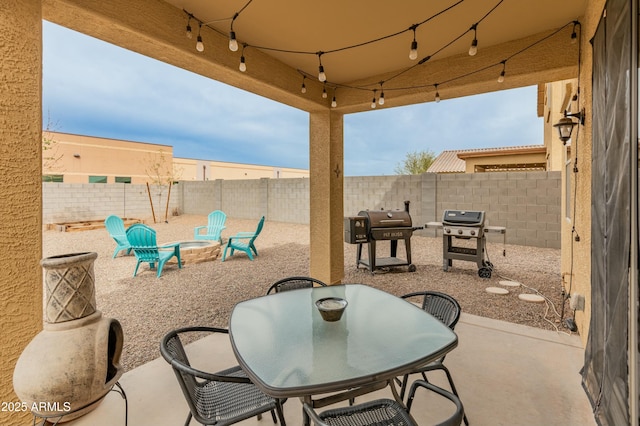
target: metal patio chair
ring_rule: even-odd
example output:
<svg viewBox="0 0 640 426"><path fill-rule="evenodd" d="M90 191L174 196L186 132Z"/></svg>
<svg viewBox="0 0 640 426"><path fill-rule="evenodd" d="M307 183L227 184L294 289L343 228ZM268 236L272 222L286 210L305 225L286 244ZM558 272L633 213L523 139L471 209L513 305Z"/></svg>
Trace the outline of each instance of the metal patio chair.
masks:
<svg viewBox="0 0 640 426"><path fill-rule="evenodd" d="M113 254L113 258L115 258L119 252L126 249L127 250L126 254L129 255L132 249L130 245L126 235L126 231L123 220L119 216L113 215L109 215L105 220L105 227L111 237L113 238L117 245Z"/></svg>
<svg viewBox="0 0 640 426"><path fill-rule="evenodd" d="M278 281L271 285L266 294L278 293L280 292L303 288L311 288L315 286L326 286L326 284L319 280L311 277L297 276L290 277L284 278Z"/></svg>
<svg viewBox="0 0 640 426"><path fill-rule="evenodd" d="M127 238L132 248L137 259L137 263L133 275L135 277L141 262L149 262L150 269L154 269L157 262L157 277L161 276L162 270L165 263L171 258L175 256L177 259L178 267L182 268L180 253L180 244L176 243L160 246L157 245L156 236L156 231L152 228L143 224L133 224L126 232Z"/></svg>
<svg viewBox="0 0 640 426"><path fill-rule="evenodd" d="M211 240L220 242L222 244L221 232L226 228L225 224L226 220L226 214L219 210L215 210L208 215L208 222L207 226L197 226L194 230L194 239L199 240ZM202 234L202 230L206 230L206 232Z"/></svg>
<svg viewBox="0 0 640 426"><path fill-rule="evenodd" d="M282 403L260 391L250 380L238 365L215 373L206 372L192 367L183 346L182 339L190 333L221 333L228 334L228 330L219 328L196 326L174 330L165 335L161 342L160 349L162 356L172 367L189 407L189 412L184 426L189 425L192 418L204 425L214 425L221 426L234 424L257 415L260 420L262 413L271 412L274 424L279 420L281 425L286 426L282 410Z"/></svg>
<svg viewBox="0 0 640 426"><path fill-rule="evenodd" d="M265 218L263 215L259 222L255 232L240 232L229 238L223 253L222 260L224 262L226 258L228 249L230 249L230 256L233 256L235 249L246 253L250 260L253 260L253 255L258 256L257 250L255 247L254 242L260 233L264 224Z"/></svg>
<svg viewBox="0 0 640 426"><path fill-rule="evenodd" d="M425 388L449 400L455 407L453 414L443 421L438 423L437 426L457 426L461 424L464 413L464 409L458 397L449 392L423 380L418 380L412 384L410 391L406 408L400 403L392 399L380 399L342 408L331 409L317 414L306 402L302 407L316 426L418 426L418 424L410 414L417 388Z"/></svg>
<svg viewBox="0 0 640 426"><path fill-rule="evenodd" d="M404 299L418 298L422 309L436 318L453 330L460 317L461 311L459 303L452 297L443 293L432 291L421 291L414 292L400 296ZM426 372L437 370L441 370L445 373L454 396L459 397L450 372L444 364L445 355L431 363L416 369L403 376L400 396L404 399L409 375L414 374L421 374L424 380L427 381ZM468 426L468 419L464 413L464 423Z"/></svg>

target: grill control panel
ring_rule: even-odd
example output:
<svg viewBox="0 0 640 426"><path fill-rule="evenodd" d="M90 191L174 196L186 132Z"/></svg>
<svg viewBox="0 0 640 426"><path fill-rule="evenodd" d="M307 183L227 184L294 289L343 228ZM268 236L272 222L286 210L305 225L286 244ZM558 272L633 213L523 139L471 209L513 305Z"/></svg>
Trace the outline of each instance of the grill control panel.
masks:
<svg viewBox="0 0 640 426"><path fill-rule="evenodd" d="M443 228L443 233L446 235L454 236L458 237L475 238L481 237L480 233L481 229L474 227L455 227L444 225Z"/></svg>

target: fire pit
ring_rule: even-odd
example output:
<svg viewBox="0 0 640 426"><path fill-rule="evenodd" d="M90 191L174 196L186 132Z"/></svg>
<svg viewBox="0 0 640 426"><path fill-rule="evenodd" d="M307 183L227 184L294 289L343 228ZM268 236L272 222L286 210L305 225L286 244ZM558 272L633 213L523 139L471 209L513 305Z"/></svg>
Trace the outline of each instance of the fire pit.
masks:
<svg viewBox="0 0 640 426"><path fill-rule="evenodd" d="M180 256L183 264L191 264L215 260L220 255L220 243L216 241L198 240L194 240L192 241L179 241L180 245ZM174 257L167 262L171 263L177 263L177 259Z"/></svg>

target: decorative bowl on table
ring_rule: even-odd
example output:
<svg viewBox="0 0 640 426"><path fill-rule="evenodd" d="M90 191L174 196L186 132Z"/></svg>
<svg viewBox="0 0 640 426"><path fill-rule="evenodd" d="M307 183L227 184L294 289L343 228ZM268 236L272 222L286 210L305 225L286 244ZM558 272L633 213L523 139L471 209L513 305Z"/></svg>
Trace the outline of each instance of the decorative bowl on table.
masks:
<svg viewBox="0 0 640 426"><path fill-rule="evenodd" d="M341 298L333 297L329 297L327 298L323 298L316 301L316 305L323 319L331 322L340 320L347 305L347 301Z"/></svg>

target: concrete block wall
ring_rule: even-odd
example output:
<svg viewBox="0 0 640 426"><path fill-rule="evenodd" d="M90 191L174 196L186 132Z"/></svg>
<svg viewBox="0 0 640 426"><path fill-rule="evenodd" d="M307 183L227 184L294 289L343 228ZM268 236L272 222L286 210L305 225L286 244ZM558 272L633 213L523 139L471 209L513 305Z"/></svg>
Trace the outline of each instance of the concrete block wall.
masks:
<svg viewBox="0 0 640 426"><path fill-rule="evenodd" d="M221 201L221 192L222 180L216 180L212 182L208 181L197 181L181 182L174 187L180 201L180 212L188 211L192 214L208 215L211 212L219 208Z"/></svg>
<svg viewBox="0 0 640 426"><path fill-rule="evenodd" d="M561 200L561 172L507 172L505 173L445 174L438 176L436 199L436 207L440 221L442 213L445 209L467 210L481 210L486 212L485 225L502 226L507 228L506 240L510 244L555 248L560 248Z"/></svg>
<svg viewBox="0 0 640 426"><path fill-rule="evenodd" d="M404 201L410 201L410 210L413 222L421 220L422 200L422 192L421 187L422 175L397 175L391 176L346 177L344 184L344 208L345 216L355 216L361 210L383 210L404 209Z"/></svg>
<svg viewBox="0 0 640 426"><path fill-rule="evenodd" d="M97 220L104 220L107 216L114 214L123 217L147 219L153 216L146 185L118 184L83 184L43 183L43 224ZM168 187L153 186L150 186L154 209L157 220L164 220L168 193ZM169 203L168 215L171 215L174 208L179 208L181 202L174 185Z"/></svg>
<svg viewBox="0 0 640 426"><path fill-rule="evenodd" d="M269 179L264 178L256 180L225 180L221 181L221 190L220 205L215 207L225 212L228 217L232 217L246 219L258 219L263 215L268 217L268 207L267 203L268 197L268 183ZM190 211L185 210L185 213L190 213Z"/></svg>
<svg viewBox="0 0 640 426"><path fill-rule="evenodd" d="M308 224L310 221L310 187L308 178L298 178L296 179L275 179L269 180L268 197L268 219L274 221L291 223Z"/></svg>
<svg viewBox="0 0 640 426"><path fill-rule="evenodd" d="M486 224L507 227L506 243L541 247L560 248L561 198L561 172L509 172L504 173L452 174L429 174L404 176L346 177L344 183L344 216L353 216L365 209L403 209L405 200L410 201L410 211L414 227L424 226L426 222L441 221L444 209L469 210L481 210L486 212ZM309 178L273 179L249 180L183 181L172 187L169 215L176 207L180 213L205 215L216 209L223 210L230 218L257 219L264 215L269 221L309 224ZM44 223L50 223L89 220L102 220L111 213L126 217L149 218L151 213L146 186L125 184L77 184L43 183L43 204ZM162 203L158 202L157 189L152 189L157 218L163 221L166 203L166 186ZM440 232L429 229L416 232L420 235L439 236ZM489 233L489 241L501 242L503 236Z"/></svg>

